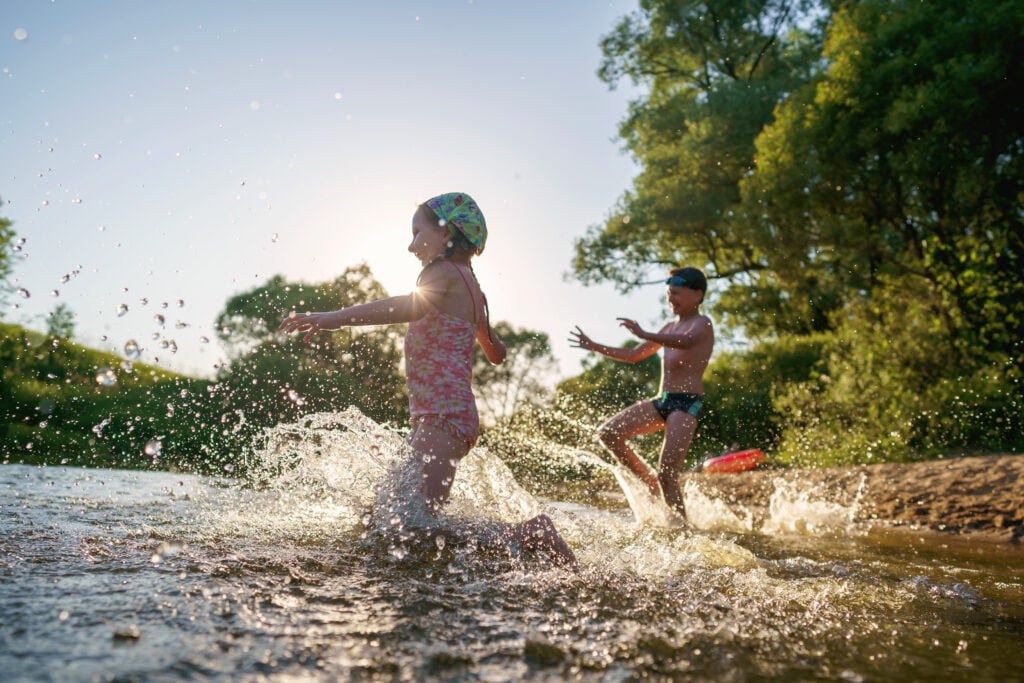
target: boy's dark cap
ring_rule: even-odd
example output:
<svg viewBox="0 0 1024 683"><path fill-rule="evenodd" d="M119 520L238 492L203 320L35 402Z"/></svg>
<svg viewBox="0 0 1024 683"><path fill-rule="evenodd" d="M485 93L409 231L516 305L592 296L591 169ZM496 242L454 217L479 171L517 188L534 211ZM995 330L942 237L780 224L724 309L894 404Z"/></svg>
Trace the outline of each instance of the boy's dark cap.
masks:
<svg viewBox="0 0 1024 683"><path fill-rule="evenodd" d="M706 277L702 271L694 267L683 267L671 271L671 275L680 277L685 281L685 286L693 289L707 291L707 281Z"/></svg>

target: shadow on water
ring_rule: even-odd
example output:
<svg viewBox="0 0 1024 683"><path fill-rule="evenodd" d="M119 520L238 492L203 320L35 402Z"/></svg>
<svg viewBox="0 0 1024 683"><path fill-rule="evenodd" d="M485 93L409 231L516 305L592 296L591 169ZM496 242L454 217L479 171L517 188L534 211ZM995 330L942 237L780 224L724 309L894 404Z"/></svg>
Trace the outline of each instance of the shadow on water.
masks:
<svg viewBox="0 0 1024 683"><path fill-rule="evenodd" d="M779 497L778 515L803 515L797 526L752 520L687 492L697 529L679 527L622 479L634 507L600 508L533 498L518 485L500 460L478 449L461 464L446 518L424 532L392 485L404 476L402 439L355 412L313 416L272 431L250 465L256 475L249 483L168 474L12 466L0 467L0 504L7 533L0 543L0 667L7 680L143 680L300 678L306 680L630 680L649 677L687 680L1000 681L1020 679L1021 669L1012 658L1024 636L1024 557L1019 553L982 552L930 542L859 536L849 509L793 491ZM580 557L579 571L560 570L510 547L481 542L504 522L521 520L541 512L550 515Z"/></svg>

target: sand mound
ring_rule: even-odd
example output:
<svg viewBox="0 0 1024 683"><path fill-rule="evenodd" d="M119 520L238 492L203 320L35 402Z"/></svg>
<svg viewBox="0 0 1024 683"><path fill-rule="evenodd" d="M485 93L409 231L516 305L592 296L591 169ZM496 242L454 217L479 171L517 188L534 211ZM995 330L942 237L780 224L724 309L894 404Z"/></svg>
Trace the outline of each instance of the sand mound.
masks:
<svg viewBox="0 0 1024 683"><path fill-rule="evenodd" d="M717 497L731 505L742 506L756 515L764 513L771 495L781 481L798 483L804 490L815 490L818 496L845 505L857 502L853 522L869 527L915 530L995 542L1020 543L1024 540L1024 455L992 455L949 459L907 464L885 464L840 468L794 469L764 469L735 474L683 473L682 484L693 477L704 494Z"/></svg>

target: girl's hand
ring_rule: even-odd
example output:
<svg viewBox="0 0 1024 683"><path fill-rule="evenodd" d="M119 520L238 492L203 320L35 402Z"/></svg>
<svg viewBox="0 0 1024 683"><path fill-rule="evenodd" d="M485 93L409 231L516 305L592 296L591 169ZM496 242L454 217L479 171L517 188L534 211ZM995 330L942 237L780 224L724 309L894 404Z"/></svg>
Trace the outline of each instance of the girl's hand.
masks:
<svg viewBox="0 0 1024 683"><path fill-rule="evenodd" d="M570 335L569 340L572 345L577 348L581 348L585 350L594 350L594 343L577 325L575 330L570 331Z"/></svg>
<svg viewBox="0 0 1024 683"><path fill-rule="evenodd" d="M624 318L617 318L620 322L620 326L625 327L629 332L643 340L645 334L643 330L635 320Z"/></svg>
<svg viewBox="0 0 1024 683"><path fill-rule="evenodd" d="M303 342L311 342L317 332L327 329L331 329L327 324L329 313L313 312L309 312L302 314L298 314L294 312L283 320L278 329L286 333L299 332L307 332L303 338Z"/></svg>

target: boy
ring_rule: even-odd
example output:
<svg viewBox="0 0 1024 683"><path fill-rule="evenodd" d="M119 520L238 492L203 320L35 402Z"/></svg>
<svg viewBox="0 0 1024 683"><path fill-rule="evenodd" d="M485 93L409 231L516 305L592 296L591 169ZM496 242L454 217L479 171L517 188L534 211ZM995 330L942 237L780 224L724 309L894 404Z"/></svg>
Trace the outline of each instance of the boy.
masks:
<svg viewBox="0 0 1024 683"><path fill-rule="evenodd" d="M644 331L635 320L619 318L621 326L643 341L633 348L604 346L593 341L577 326L569 339L576 347L597 352L612 359L632 363L646 359L664 347L660 398L640 401L617 414L600 427L599 439L618 459L644 482L655 496L662 496L667 504L686 518L678 474L694 435L703 395L702 378L713 350L714 334L711 320L698 311L708 287L705 275L697 268L685 267L672 270L667 281L667 301L678 319L665 325L656 333ZM637 455L627 442L631 437L665 430L664 440L656 475Z"/></svg>

